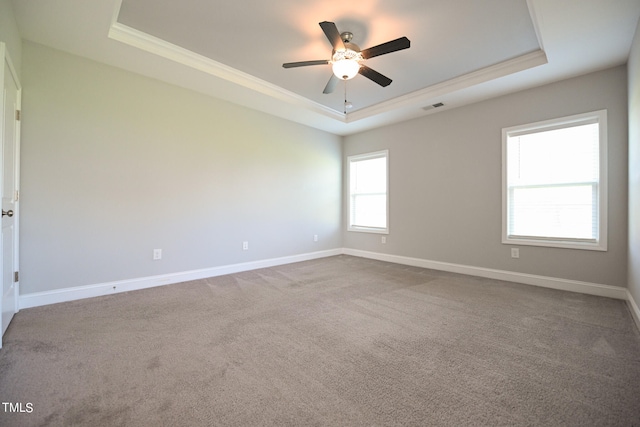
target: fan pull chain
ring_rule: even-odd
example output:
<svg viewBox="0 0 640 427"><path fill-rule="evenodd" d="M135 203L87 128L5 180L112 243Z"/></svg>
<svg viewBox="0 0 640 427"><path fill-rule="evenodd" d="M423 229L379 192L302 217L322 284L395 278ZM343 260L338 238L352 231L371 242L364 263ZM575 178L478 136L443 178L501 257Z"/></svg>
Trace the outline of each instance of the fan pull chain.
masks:
<svg viewBox="0 0 640 427"><path fill-rule="evenodd" d="M344 80L344 114L348 113L347 112L347 109L349 109L353 107L352 103L347 101L347 80Z"/></svg>
<svg viewBox="0 0 640 427"><path fill-rule="evenodd" d="M346 80L344 80L344 114L348 113L347 112L347 87Z"/></svg>

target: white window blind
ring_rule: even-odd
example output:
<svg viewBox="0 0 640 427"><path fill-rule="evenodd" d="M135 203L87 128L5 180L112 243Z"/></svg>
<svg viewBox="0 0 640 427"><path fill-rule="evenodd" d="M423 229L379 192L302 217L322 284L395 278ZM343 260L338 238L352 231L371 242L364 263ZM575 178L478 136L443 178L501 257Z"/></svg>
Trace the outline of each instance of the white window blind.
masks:
<svg viewBox="0 0 640 427"><path fill-rule="evenodd" d="M349 177L349 223L348 230L353 231L362 231L382 233L388 233L388 150L348 157Z"/></svg>
<svg viewBox="0 0 640 427"><path fill-rule="evenodd" d="M503 146L505 162L505 202L503 243L513 243L606 250L605 232L606 228L606 186L604 182L606 131L606 112L601 111L531 125L505 129L503 133Z"/></svg>

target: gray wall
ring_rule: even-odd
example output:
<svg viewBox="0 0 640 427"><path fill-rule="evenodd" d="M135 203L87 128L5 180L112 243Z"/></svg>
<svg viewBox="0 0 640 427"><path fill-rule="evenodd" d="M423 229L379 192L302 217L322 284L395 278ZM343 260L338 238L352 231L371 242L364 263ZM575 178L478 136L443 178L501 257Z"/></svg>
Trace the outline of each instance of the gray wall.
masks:
<svg viewBox="0 0 640 427"><path fill-rule="evenodd" d="M6 41L17 68L23 69L21 284L23 294L89 284L175 272L335 248L345 247L446 262L622 286L627 283L636 301L640 301L640 228L635 220L640 210L640 94L640 37L637 33L628 67L629 103L623 66L344 138L344 153L338 137L30 43L21 44L9 1L0 0L0 39ZM508 246L500 244L500 128L603 108L609 110L609 252L521 247L521 259L510 259ZM391 233L383 246L378 235L341 232L341 166L343 156L386 148L391 149ZM163 248L164 260L151 261L152 248ZM250 240L250 251L240 251L242 240ZM627 213L633 219L627 236ZM318 243L311 242L313 233L321 236Z"/></svg>
<svg viewBox="0 0 640 427"><path fill-rule="evenodd" d="M627 103L626 67L615 68L520 92L398 124L346 137L344 143L344 156L388 148L390 152L390 233L383 245L379 235L344 231L343 247L401 256L625 287L627 282ZM607 252L520 246L520 259L510 258L510 246L501 244L501 128L590 111L608 109L609 179L609 235Z"/></svg>
<svg viewBox="0 0 640 427"><path fill-rule="evenodd" d="M629 135L629 251L628 265L629 289L636 303L640 304L640 22L639 22L632 47L628 65Z"/></svg>
<svg viewBox="0 0 640 427"><path fill-rule="evenodd" d="M233 264L331 249L341 247L341 141L339 137L65 53L25 41L23 47L22 195L21 200L21 294ZM152 261L153 248L163 249L163 260ZM242 251L242 241L250 241L249 251ZM319 235L319 242L313 242L313 234Z"/></svg>

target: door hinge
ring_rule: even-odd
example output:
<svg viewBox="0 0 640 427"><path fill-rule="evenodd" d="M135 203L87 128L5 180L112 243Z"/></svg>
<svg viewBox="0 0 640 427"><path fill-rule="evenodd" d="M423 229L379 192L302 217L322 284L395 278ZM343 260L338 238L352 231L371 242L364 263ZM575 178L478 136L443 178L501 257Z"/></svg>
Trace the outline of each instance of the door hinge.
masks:
<svg viewBox="0 0 640 427"><path fill-rule="evenodd" d="M14 273L14 282L19 282L19 272L17 271L15 272Z"/></svg>
<svg viewBox="0 0 640 427"><path fill-rule="evenodd" d="M21 119L21 110L16 110L16 114L15 115L16 121L20 121Z"/></svg>

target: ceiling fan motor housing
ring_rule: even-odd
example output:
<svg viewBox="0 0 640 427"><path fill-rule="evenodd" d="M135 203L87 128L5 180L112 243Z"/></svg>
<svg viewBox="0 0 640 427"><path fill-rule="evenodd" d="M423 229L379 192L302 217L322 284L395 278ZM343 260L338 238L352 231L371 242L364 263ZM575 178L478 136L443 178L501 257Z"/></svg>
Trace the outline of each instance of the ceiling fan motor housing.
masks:
<svg viewBox="0 0 640 427"><path fill-rule="evenodd" d="M340 34L341 38L345 44L346 43L351 42L351 41L353 38L353 33L346 31L347 32L343 32Z"/></svg>

